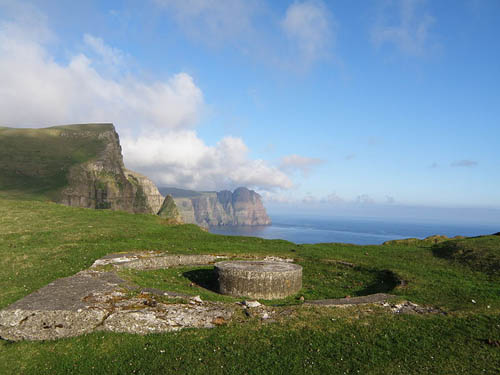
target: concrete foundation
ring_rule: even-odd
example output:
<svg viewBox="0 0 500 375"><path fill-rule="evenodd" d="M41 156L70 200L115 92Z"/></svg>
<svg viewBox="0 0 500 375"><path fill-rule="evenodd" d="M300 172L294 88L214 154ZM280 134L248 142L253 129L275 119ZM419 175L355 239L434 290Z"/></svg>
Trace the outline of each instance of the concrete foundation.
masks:
<svg viewBox="0 0 500 375"><path fill-rule="evenodd" d="M239 297L246 297L260 299L277 299L284 298L298 292L302 286L302 267L298 265L284 262L260 261L227 261L215 263L215 270L218 276L219 293Z"/></svg>

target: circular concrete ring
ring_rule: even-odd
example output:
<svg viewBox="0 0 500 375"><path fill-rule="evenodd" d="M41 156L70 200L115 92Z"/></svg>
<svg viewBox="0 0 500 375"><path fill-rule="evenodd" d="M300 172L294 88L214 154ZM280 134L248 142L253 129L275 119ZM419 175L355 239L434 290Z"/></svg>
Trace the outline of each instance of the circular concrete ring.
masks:
<svg viewBox="0 0 500 375"><path fill-rule="evenodd" d="M302 288L302 267L298 265L284 262L262 261L223 261L215 264L215 270L218 277L219 293L239 297L246 297L258 299L280 299L296 293Z"/></svg>

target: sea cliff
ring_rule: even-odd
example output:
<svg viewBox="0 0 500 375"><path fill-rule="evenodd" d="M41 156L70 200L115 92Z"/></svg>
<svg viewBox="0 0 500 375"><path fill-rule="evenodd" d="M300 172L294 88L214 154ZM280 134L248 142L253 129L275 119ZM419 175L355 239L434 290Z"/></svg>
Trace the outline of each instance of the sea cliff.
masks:
<svg viewBox="0 0 500 375"><path fill-rule="evenodd" d="M259 194L244 187L240 187L233 192L226 190L218 192L200 192L171 188L160 188L161 193L172 195L181 218L186 223L191 223L206 227L213 226L236 225L267 225L271 224L271 220L268 216Z"/></svg>

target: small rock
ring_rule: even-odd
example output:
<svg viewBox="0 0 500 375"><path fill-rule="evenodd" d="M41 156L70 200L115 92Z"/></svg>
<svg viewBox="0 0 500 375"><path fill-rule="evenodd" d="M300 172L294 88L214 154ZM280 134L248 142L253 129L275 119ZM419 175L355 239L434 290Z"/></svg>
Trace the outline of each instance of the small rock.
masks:
<svg viewBox="0 0 500 375"><path fill-rule="evenodd" d="M203 303L203 301L199 295L196 296L191 298L191 301L193 301L197 303Z"/></svg>
<svg viewBox="0 0 500 375"><path fill-rule="evenodd" d="M154 307L158 306L157 305L157 302L153 299L151 300L147 300L143 301L143 304L147 306Z"/></svg>
<svg viewBox="0 0 500 375"><path fill-rule="evenodd" d="M269 315L267 312L262 315L262 319L269 319Z"/></svg>
<svg viewBox="0 0 500 375"><path fill-rule="evenodd" d="M476 301L473 299L470 301L474 304L476 304Z"/></svg>
<svg viewBox="0 0 500 375"><path fill-rule="evenodd" d="M304 296L300 296L299 300L302 301L306 300L305 299Z"/></svg>
<svg viewBox="0 0 500 375"><path fill-rule="evenodd" d="M262 304L257 301L244 301L243 304L248 307L251 308L253 308L261 306L261 305Z"/></svg>

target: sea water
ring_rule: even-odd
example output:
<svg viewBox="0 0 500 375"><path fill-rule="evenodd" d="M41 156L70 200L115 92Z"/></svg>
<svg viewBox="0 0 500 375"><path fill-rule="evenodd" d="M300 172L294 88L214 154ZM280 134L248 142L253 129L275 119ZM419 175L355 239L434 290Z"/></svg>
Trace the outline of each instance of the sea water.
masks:
<svg viewBox="0 0 500 375"><path fill-rule="evenodd" d="M233 226L211 227L209 231L216 234L258 237L268 239L284 239L298 244L311 243L347 243L363 245L374 244L380 244L386 241L407 238L418 238L422 239L428 236L437 234L451 237L459 235L468 237L495 233L500 231L500 226L495 226L491 224L477 224L428 222L407 220L342 217L306 217L296 216L272 215L273 224L268 226Z"/></svg>

